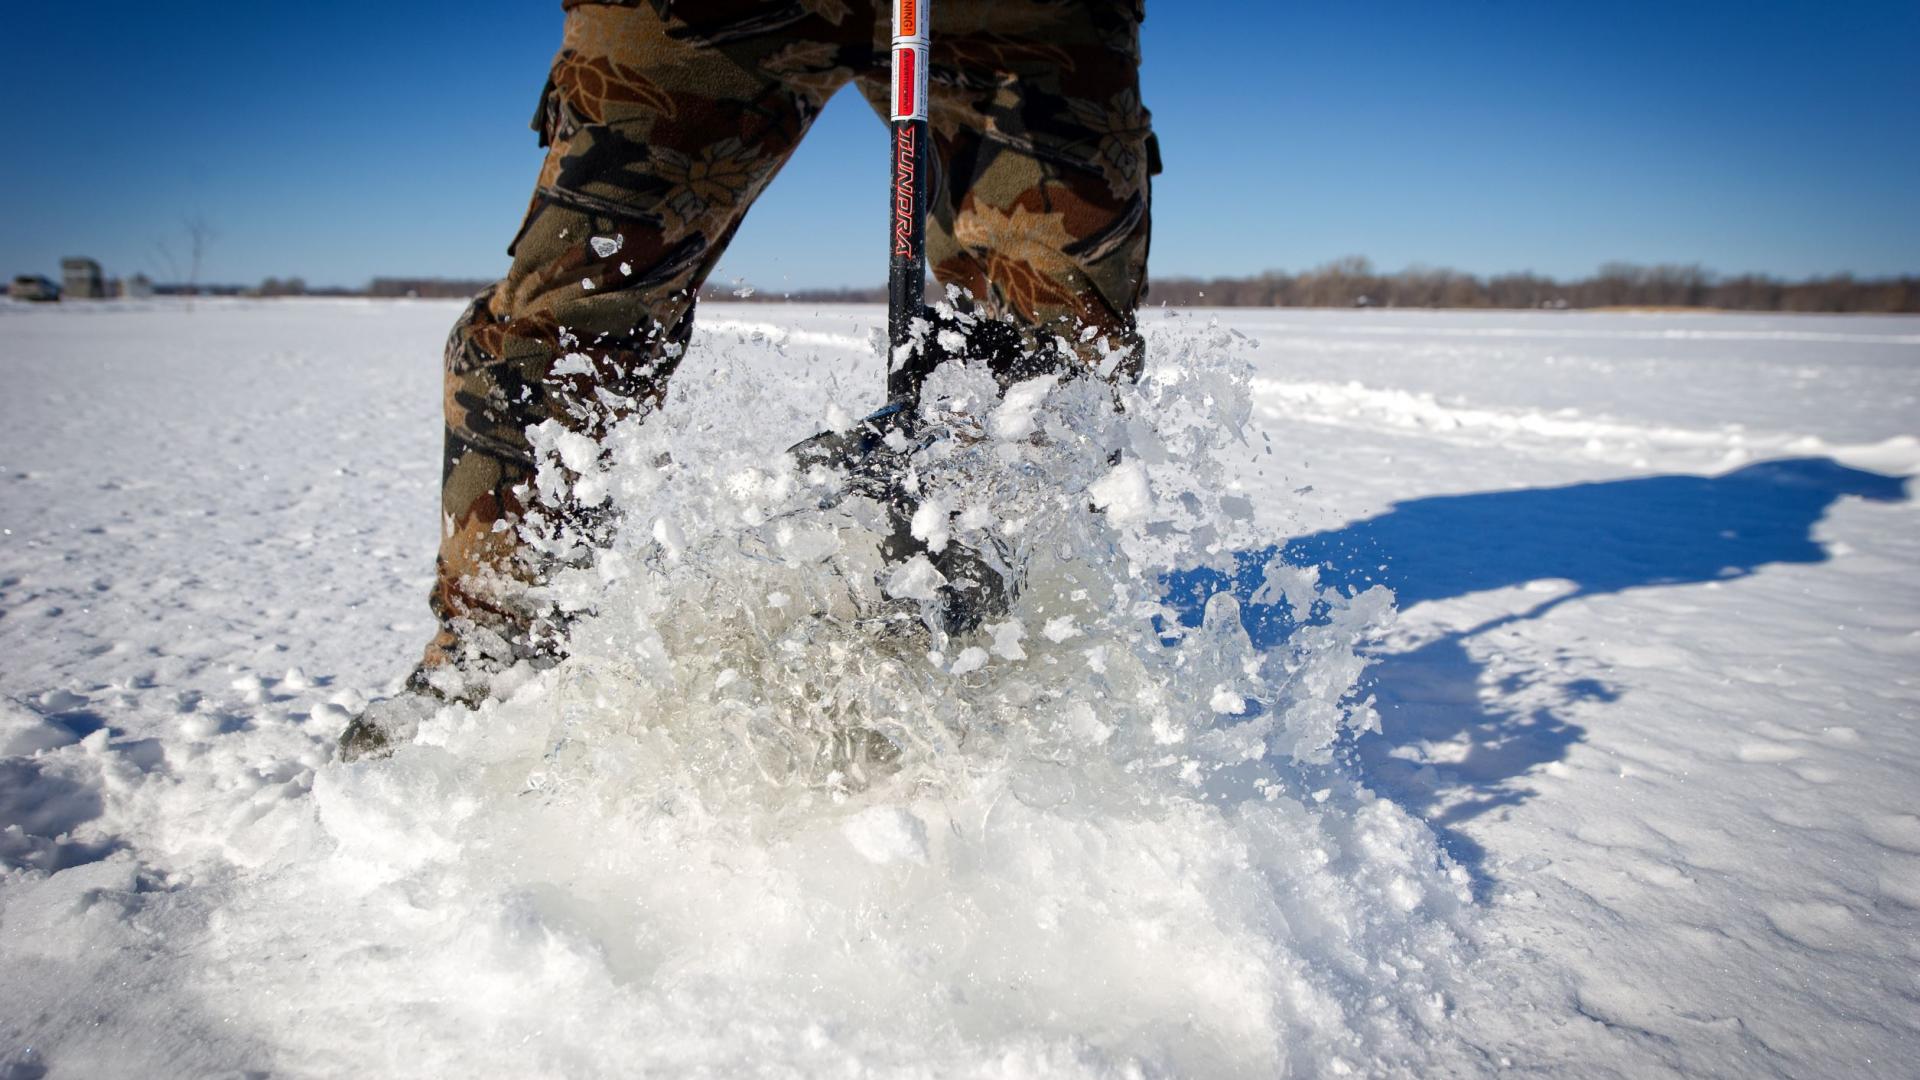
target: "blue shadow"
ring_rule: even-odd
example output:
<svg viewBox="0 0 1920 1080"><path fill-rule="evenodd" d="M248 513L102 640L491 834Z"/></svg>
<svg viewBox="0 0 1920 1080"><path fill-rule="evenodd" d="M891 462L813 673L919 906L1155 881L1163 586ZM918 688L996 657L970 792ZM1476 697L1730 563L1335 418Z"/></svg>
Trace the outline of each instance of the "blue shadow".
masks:
<svg viewBox="0 0 1920 1080"><path fill-rule="evenodd" d="M1382 716L1383 731L1363 737L1351 748L1378 790L1431 823L1455 858L1484 881L1484 854L1453 827L1495 808L1517 804L1532 796L1524 776L1563 757L1587 732L1565 716L1577 703L1615 700L1619 691L1593 678L1556 679L1548 671L1509 676L1489 693L1466 642L1499 627L1538 618L1561 604L1639 589L1734 579L1774 564L1819 564L1830 558L1812 531L1836 501L1848 497L1892 503L1909 498L1907 479L1856 469L1822 457L1760 462L1719 476L1665 475L1555 487L1430 497L1398 502L1381 514L1258 550L1236 553L1232 572L1198 569L1168 575L1165 598L1183 625L1198 626L1208 596L1228 590L1241 602L1243 623L1256 646L1283 644L1297 619L1284 603L1253 603L1270 560L1320 568L1320 582L1351 592L1381 584L1393 589L1401 607L1544 580L1566 581L1572 587L1528 609L1436 638L1412 650L1378 655L1368 677ZM1464 747L1464 756L1441 770L1419 767L1395 750L1435 742Z"/></svg>

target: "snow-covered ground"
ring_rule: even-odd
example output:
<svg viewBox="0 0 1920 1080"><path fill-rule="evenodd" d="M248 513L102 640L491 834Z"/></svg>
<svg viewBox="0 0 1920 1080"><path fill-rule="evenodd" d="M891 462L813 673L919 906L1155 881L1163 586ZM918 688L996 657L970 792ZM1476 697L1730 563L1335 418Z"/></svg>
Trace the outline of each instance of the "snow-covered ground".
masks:
<svg viewBox="0 0 1920 1080"><path fill-rule="evenodd" d="M0 306L0 1077L143 1075L1235 1075L1908 1076L1920 1046L1920 319L1587 314L1220 311L1155 316L1161 382L1096 437L1146 463L1076 480L1108 510L1026 527L1058 542L1009 630L976 655L888 660L766 614L814 587L792 563L741 556L782 489L776 452L833 413L875 404L874 309L709 305L677 391L680 427L633 434L634 461L670 445L681 477L635 466L609 476L616 506L663 522L598 562L589 655L476 714L449 708L391 761L340 766L328 748L348 712L393 687L424 643L437 507L440 344L456 304L291 301ZM852 693L928 744L899 776L863 791L768 781L761 713ZM1140 602L1163 593L1192 621L1217 589L1239 598L1181 641L1164 644ZM990 425L1004 461L1035 454L1023 416ZM1214 447L1185 425L1213 409L1226 432L1246 409L1244 435ZM1157 579L1156 557L1212 563ZM1082 415L1063 389L1036 416ZM706 596L699 626L666 620ZM1374 662L1353 693L1354 648ZM709 736L744 716L736 744Z"/></svg>

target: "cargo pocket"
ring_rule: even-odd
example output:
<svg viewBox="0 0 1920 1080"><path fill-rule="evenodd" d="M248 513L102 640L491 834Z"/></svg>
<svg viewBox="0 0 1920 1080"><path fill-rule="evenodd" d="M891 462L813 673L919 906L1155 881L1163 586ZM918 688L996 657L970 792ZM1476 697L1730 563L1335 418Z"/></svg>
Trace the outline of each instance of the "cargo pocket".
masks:
<svg viewBox="0 0 1920 1080"><path fill-rule="evenodd" d="M543 148L549 147L553 140L556 123L556 111L559 106L553 77L550 73L541 91L537 106L529 125L538 135L538 145Z"/></svg>
<svg viewBox="0 0 1920 1080"><path fill-rule="evenodd" d="M542 87L529 127L538 135L538 145L548 151L548 157L541 170L541 181L537 183L534 195L519 227L507 248L509 258L516 257L522 240L532 225L540 207L546 178L554 168L554 155L558 154L557 144L572 132L577 125L558 88L552 71Z"/></svg>

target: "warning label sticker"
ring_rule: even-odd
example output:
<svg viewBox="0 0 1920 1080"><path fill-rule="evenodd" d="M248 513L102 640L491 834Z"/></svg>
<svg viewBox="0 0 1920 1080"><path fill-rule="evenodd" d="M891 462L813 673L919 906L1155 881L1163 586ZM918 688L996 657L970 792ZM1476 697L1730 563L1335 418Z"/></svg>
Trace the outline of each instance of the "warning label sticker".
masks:
<svg viewBox="0 0 1920 1080"><path fill-rule="evenodd" d="M894 91L892 120L923 120L927 118L927 74L926 70L927 48L923 45L896 45L892 52L892 64Z"/></svg>
<svg viewBox="0 0 1920 1080"><path fill-rule="evenodd" d="M920 38L924 33L923 7L925 0L895 0L894 38Z"/></svg>

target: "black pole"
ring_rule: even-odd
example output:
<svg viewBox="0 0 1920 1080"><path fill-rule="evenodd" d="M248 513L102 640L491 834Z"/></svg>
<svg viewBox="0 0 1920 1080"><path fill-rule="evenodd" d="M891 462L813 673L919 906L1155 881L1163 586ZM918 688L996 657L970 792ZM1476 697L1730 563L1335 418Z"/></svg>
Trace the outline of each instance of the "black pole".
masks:
<svg viewBox="0 0 1920 1080"><path fill-rule="evenodd" d="M892 75L892 178L889 191L889 314L888 397L890 401L915 401L927 372L928 348L911 348L912 321L923 316L925 274L925 216L933 166L927 111L930 0L893 0Z"/></svg>

